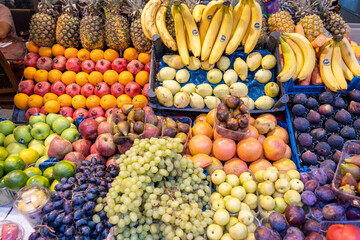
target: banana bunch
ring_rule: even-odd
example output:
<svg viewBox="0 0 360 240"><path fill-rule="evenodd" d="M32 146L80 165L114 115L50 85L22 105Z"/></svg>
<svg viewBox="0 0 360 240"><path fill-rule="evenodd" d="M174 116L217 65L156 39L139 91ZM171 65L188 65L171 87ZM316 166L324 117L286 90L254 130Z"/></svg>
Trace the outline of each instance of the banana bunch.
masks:
<svg viewBox="0 0 360 240"><path fill-rule="evenodd" d="M142 29L146 37L151 41L154 34L159 34L163 43L170 49L173 51L177 51L177 46L176 42L170 34L166 26L166 14L171 0L165 0L164 2L161 0L150 0L143 9L141 16L141 23Z"/></svg>
<svg viewBox="0 0 360 240"><path fill-rule="evenodd" d="M332 39L328 39L327 41L319 50L320 57L319 58L319 65L320 75L323 81L328 88L332 91L336 92L339 90L347 90L347 80L350 81L352 80L354 76L360 76L360 65L357 60L349 42L345 37L340 41L333 41Z"/></svg>
<svg viewBox="0 0 360 240"><path fill-rule="evenodd" d="M311 75L315 66L316 60L315 51L312 46L308 39L300 34L296 33L284 33L280 39L281 49L284 59L284 64L282 72L278 73L277 79L281 82L286 82L292 78L295 80L303 81Z"/></svg>

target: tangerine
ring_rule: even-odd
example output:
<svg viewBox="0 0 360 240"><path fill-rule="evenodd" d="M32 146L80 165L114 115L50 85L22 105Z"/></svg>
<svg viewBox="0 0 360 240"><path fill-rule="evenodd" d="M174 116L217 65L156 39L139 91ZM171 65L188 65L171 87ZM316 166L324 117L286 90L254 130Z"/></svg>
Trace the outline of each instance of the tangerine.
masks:
<svg viewBox="0 0 360 240"><path fill-rule="evenodd" d="M72 100L72 104L73 108L77 109L80 108L85 108L86 104L86 98L84 96L80 95L77 95L73 97Z"/></svg>
<svg viewBox="0 0 360 240"><path fill-rule="evenodd" d="M39 50L39 55L42 57L52 57L52 52L51 48L47 47L40 47Z"/></svg>
<svg viewBox="0 0 360 240"><path fill-rule="evenodd" d="M28 104L27 104L29 96L23 93L17 93L14 97L14 102L15 106L19 109L24 110L28 109Z"/></svg>
<svg viewBox="0 0 360 240"><path fill-rule="evenodd" d="M39 95L34 94L32 95L28 98L27 106L28 105L30 107L36 107L41 108L43 105L43 98Z"/></svg>
<svg viewBox="0 0 360 240"><path fill-rule="evenodd" d="M94 71L90 73L88 79L89 83L90 83L95 86L98 82L99 83L103 81L103 76L100 72L96 71Z"/></svg>
<svg viewBox="0 0 360 240"><path fill-rule="evenodd" d="M75 48L66 48L64 52L64 56L68 59L73 57L77 57L78 50Z"/></svg>
<svg viewBox="0 0 360 240"><path fill-rule="evenodd" d="M138 56L138 60L145 65L147 63L151 61L151 54L147 53L140 53Z"/></svg>
<svg viewBox="0 0 360 240"><path fill-rule="evenodd" d="M52 46L52 54L55 56L64 55L65 49L62 45L58 44L56 44Z"/></svg>
<svg viewBox="0 0 360 240"><path fill-rule="evenodd" d="M216 158L222 161L226 161L231 159L232 158L233 158L236 153L237 147L236 149L236 144L234 140L226 138L217 138L213 143L213 153L215 157Z"/></svg>
<svg viewBox="0 0 360 240"><path fill-rule="evenodd" d="M66 71L62 74L61 79L61 80L64 84L68 85L72 83L75 83L76 75L77 74L73 71Z"/></svg>
<svg viewBox="0 0 360 240"><path fill-rule="evenodd" d="M149 74L148 72L143 70L136 74L135 78L135 82L137 82L142 87L147 83L149 82Z"/></svg>
<svg viewBox="0 0 360 240"><path fill-rule="evenodd" d="M128 83L133 81L134 80L134 76L128 71L122 71L119 75L118 81L125 86Z"/></svg>
<svg viewBox="0 0 360 240"><path fill-rule="evenodd" d="M90 59L96 63L99 59L100 60L104 58L104 54L103 50L99 49L95 49L91 51L90 54Z"/></svg>
<svg viewBox="0 0 360 240"><path fill-rule="evenodd" d="M45 111L49 113L58 113L60 109L60 103L59 105L58 101L52 100L48 101L47 101L44 106L45 107Z"/></svg>
<svg viewBox="0 0 360 240"><path fill-rule="evenodd" d="M53 83L57 81L61 81L62 72L59 70L57 69L53 69L49 71L48 76L48 80L52 83Z"/></svg>
<svg viewBox="0 0 360 240"><path fill-rule="evenodd" d="M116 50L112 49L107 49L104 53L104 59L108 60L108 61L112 62L117 58L119 58L119 54Z"/></svg>
<svg viewBox="0 0 360 240"><path fill-rule="evenodd" d="M34 78L36 82L47 81L48 79L48 71L44 70L37 70L35 73Z"/></svg>
<svg viewBox="0 0 360 240"><path fill-rule="evenodd" d="M78 72L76 75L75 80L78 85L82 86L86 84L87 83L88 83L89 74L85 72Z"/></svg>
<svg viewBox="0 0 360 240"><path fill-rule="evenodd" d="M108 70L104 73L103 78L104 82L105 82L110 86L116 82L118 81L119 74L114 70Z"/></svg>
<svg viewBox="0 0 360 240"><path fill-rule="evenodd" d="M80 61L89 60L90 58L90 53L87 49L83 48L84 49L80 49L77 53L77 57Z"/></svg>
<svg viewBox="0 0 360 240"><path fill-rule="evenodd" d="M195 124L192 129L192 132L194 136L199 135L205 135L209 137L211 139L213 135L213 130L210 124L205 121L201 121L203 122L199 122L195 123Z"/></svg>
<svg viewBox="0 0 360 240"><path fill-rule="evenodd" d="M129 62L133 60L136 60L138 58L138 54L135 48L130 47L130 48L125 49L124 54L123 52L123 57Z"/></svg>
<svg viewBox="0 0 360 240"><path fill-rule="evenodd" d="M117 99L117 104L118 108L121 108L124 104L129 103L133 102L132 101L131 97L125 94L120 95Z"/></svg>
<svg viewBox="0 0 360 240"><path fill-rule="evenodd" d="M26 67L24 70L24 77L27 79L34 80L34 77L37 70L35 67Z"/></svg>
<svg viewBox="0 0 360 240"><path fill-rule="evenodd" d="M87 108L90 109L92 107L96 107L100 105L100 99L99 97L95 95L93 95L89 96L86 100L86 104L85 102Z"/></svg>
<svg viewBox="0 0 360 240"><path fill-rule="evenodd" d="M45 104L47 101L52 100L57 100L58 96L56 94L49 92L50 93L46 93L43 97L43 103Z"/></svg>
<svg viewBox="0 0 360 240"><path fill-rule="evenodd" d="M210 138L208 136L204 135L197 135L193 137L192 137L189 142L189 150L192 156L200 153L204 153L205 154L210 155L210 154L212 150L212 142Z"/></svg>
<svg viewBox="0 0 360 240"><path fill-rule="evenodd" d="M38 53L39 49L39 48L33 41L29 41L26 46L27 46L27 50L30 52Z"/></svg>
<svg viewBox="0 0 360 240"><path fill-rule="evenodd" d="M103 109L107 110L111 108L113 108L116 103L116 98L113 96L109 94L104 96L103 96L100 101L100 105Z"/></svg>
<svg viewBox="0 0 360 240"><path fill-rule="evenodd" d="M237 146L237 153L240 159L246 162L252 162L260 158L261 155L263 150L261 145L258 140L252 137L250 137L240 141Z"/></svg>
<svg viewBox="0 0 360 240"><path fill-rule="evenodd" d="M61 107L71 107L72 105L72 97L70 95L66 94L64 94L60 95L57 99L57 100L59 103Z"/></svg>
<svg viewBox="0 0 360 240"><path fill-rule="evenodd" d="M139 94L141 95L137 95L132 99L132 103L135 104L136 104L136 102L146 103L144 104L147 105L148 105L148 100L146 96ZM139 105L141 105L140 103Z"/></svg>

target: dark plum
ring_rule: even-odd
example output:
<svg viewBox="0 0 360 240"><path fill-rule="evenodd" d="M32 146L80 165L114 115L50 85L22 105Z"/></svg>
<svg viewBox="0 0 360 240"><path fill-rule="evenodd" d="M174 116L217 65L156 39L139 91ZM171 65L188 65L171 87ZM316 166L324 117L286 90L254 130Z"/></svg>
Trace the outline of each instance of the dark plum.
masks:
<svg viewBox="0 0 360 240"><path fill-rule="evenodd" d="M305 105L306 105L307 108L312 109L318 106L318 102L315 98L311 97L309 97Z"/></svg>
<svg viewBox="0 0 360 240"><path fill-rule="evenodd" d="M326 220L334 221L341 220L343 217L345 213L345 211L343 207L338 205L339 204L334 203L330 203L330 204L325 205L323 209L322 208L323 215Z"/></svg>
<svg viewBox="0 0 360 240"><path fill-rule="evenodd" d="M332 157L333 161L336 163L338 163L340 161L342 154L342 152L338 150L336 150Z"/></svg>
<svg viewBox="0 0 360 240"><path fill-rule="evenodd" d="M301 172L300 175L300 179L304 184L310 180L311 178L310 179L310 174L306 172Z"/></svg>
<svg viewBox="0 0 360 240"><path fill-rule="evenodd" d="M268 240L272 240L272 233L269 228L268 228L264 226L261 226L257 227L254 233L255 239Z"/></svg>
<svg viewBox="0 0 360 240"><path fill-rule="evenodd" d="M323 104L319 106L318 110L320 114L326 117L328 117L332 115L334 110L332 106L329 104Z"/></svg>
<svg viewBox="0 0 360 240"><path fill-rule="evenodd" d="M300 94L296 94L293 99L293 103L304 104L307 102L307 96L305 94L301 93Z"/></svg>
<svg viewBox="0 0 360 240"><path fill-rule="evenodd" d="M327 180L326 171L322 170L324 169L317 168L315 168L310 171L310 176L311 176L313 180L317 181L320 184L318 185L322 185L326 184Z"/></svg>
<svg viewBox="0 0 360 240"><path fill-rule="evenodd" d="M345 126L341 129L340 134L343 138L345 138L354 139L356 135L354 128L347 126Z"/></svg>
<svg viewBox="0 0 360 240"><path fill-rule="evenodd" d="M358 119L354 121L353 125L356 130L360 130L360 119Z"/></svg>
<svg viewBox="0 0 360 240"><path fill-rule="evenodd" d="M348 94L351 100L358 101L360 101L360 91L356 89L353 90L348 93Z"/></svg>
<svg viewBox="0 0 360 240"><path fill-rule="evenodd" d="M314 192L315 190L319 185L320 184L316 181L312 179L310 180L304 184L304 189L305 191L309 191Z"/></svg>
<svg viewBox="0 0 360 240"><path fill-rule="evenodd" d="M348 220L359 220L360 218L360 208L351 206L352 207L348 207L345 212L346 216Z"/></svg>
<svg viewBox="0 0 360 240"><path fill-rule="evenodd" d="M318 112L311 110L310 111L307 115L307 119L310 123L314 123L315 124L320 122L321 120L321 116Z"/></svg>
<svg viewBox="0 0 360 240"><path fill-rule="evenodd" d="M343 98L341 97L335 97L334 101L333 101L332 105L337 108L343 108L347 105L346 104Z"/></svg>
<svg viewBox="0 0 360 240"><path fill-rule="evenodd" d="M307 235L308 235L313 232L320 233L321 231L320 223L314 220L310 219L306 221L302 229L302 230L306 236Z"/></svg>
<svg viewBox="0 0 360 240"><path fill-rule="evenodd" d="M323 94L320 94L319 98L319 102L325 104L330 104L334 101L334 97L332 93L328 91L325 92L321 93Z"/></svg>
<svg viewBox="0 0 360 240"><path fill-rule="evenodd" d="M336 113L335 116L335 120L337 120L339 122L343 123L347 123L351 121L351 117L352 118L350 113L344 109L342 109Z"/></svg>
<svg viewBox="0 0 360 240"><path fill-rule="evenodd" d="M299 144L304 147L308 147L312 145L312 138L310 134L306 133L301 133L298 137Z"/></svg>
<svg viewBox="0 0 360 240"><path fill-rule="evenodd" d="M327 183L331 183L333 179L334 175L334 171L329 168L321 168L326 172L327 178Z"/></svg>
<svg viewBox="0 0 360 240"><path fill-rule="evenodd" d="M348 107L348 109L349 113L356 114L360 114L360 103L355 101L351 101Z"/></svg>
<svg viewBox="0 0 360 240"><path fill-rule="evenodd" d="M344 139L340 136L336 134L334 134L330 136L327 140L327 141L329 144L331 146L335 148L337 147L341 147L344 143Z"/></svg>
<svg viewBox="0 0 360 240"><path fill-rule="evenodd" d="M293 205L288 205L285 209L285 216L288 222L291 226L295 226L297 227L302 225L305 221L305 212L302 207L299 206L295 204L291 204Z"/></svg>
<svg viewBox="0 0 360 240"><path fill-rule="evenodd" d="M272 229L270 229L270 230L272 237L273 240L282 240L282 238L279 232L276 231Z"/></svg>
<svg viewBox="0 0 360 240"><path fill-rule="evenodd" d="M324 125L326 130L332 132L336 131L337 129L338 131L339 126L337 122L336 121L332 119L328 119L325 123Z"/></svg>
<svg viewBox="0 0 360 240"><path fill-rule="evenodd" d="M301 195L301 199L303 203L309 206L313 206L316 202L317 201L316 197L314 193L310 191L304 191Z"/></svg>
<svg viewBox="0 0 360 240"><path fill-rule="evenodd" d="M325 137L327 133L325 129L321 128L318 128L311 130L310 135L314 138L318 140L319 140Z"/></svg>
<svg viewBox="0 0 360 240"><path fill-rule="evenodd" d="M315 153L314 155L314 153L310 151L305 151L307 152L302 153L301 158L305 163L312 165L317 163L318 162L318 158L317 157Z"/></svg>
<svg viewBox="0 0 360 240"><path fill-rule="evenodd" d="M318 207L312 207L311 210L312 214L316 219L320 219L324 217L323 216L322 208Z"/></svg>
<svg viewBox="0 0 360 240"><path fill-rule="evenodd" d="M292 108L292 110L291 110L294 115L300 117L298 116L302 116L305 112L305 107L301 104L295 104Z"/></svg>
<svg viewBox="0 0 360 240"><path fill-rule="evenodd" d="M319 142L315 147L315 153L321 156L328 156L330 154L331 148L328 143L324 142Z"/></svg>
<svg viewBox="0 0 360 240"><path fill-rule="evenodd" d="M315 194L316 196L320 201L329 202L333 201L335 199L335 195L330 186L328 185L323 185L325 186L320 186L315 190Z"/></svg>
<svg viewBox="0 0 360 240"><path fill-rule="evenodd" d="M321 235L322 234L315 232L314 232L310 233L310 234L306 236L305 240L326 240L326 238Z"/></svg>
<svg viewBox="0 0 360 240"><path fill-rule="evenodd" d="M299 117L294 120L294 127L299 131L303 132L309 129L310 125L309 121L307 119L300 117Z"/></svg>
<svg viewBox="0 0 360 240"><path fill-rule="evenodd" d="M285 240L303 240L305 239L304 235L303 235L296 233L292 233L290 234L286 234L284 238L282 239Z"/></svg>
<svg viewBox="0 0 360 240"><path fill-rule="evenodd" d="M334 161L330 160L324 160L324 161L320 163L320 168L329 168L333 171L337 170L336 169L336 163L335 165Z"/></svg>
<svg viewBox="0 0 360 240"><path fill-rule="evenodd" d="M279 232L285 230L287 226L287 223L284 216L281 213L277 212L272 212L269 216L268 220L271 227L273 229Z"/></svg>
<svg viewBox="0 0 360 240"><path fill-rule="evenodd" d="M297 234L301 236L304 236L303 232L297 227L292 227L294 226L290 227L287 229L286 235L287 234Z"/></svg>
<svg viewBox="0 0 360 240"><path fill-rule="evenodd" d="M356 142L350 142L348 145L348 154L360 154L360 144Z"/></svg>

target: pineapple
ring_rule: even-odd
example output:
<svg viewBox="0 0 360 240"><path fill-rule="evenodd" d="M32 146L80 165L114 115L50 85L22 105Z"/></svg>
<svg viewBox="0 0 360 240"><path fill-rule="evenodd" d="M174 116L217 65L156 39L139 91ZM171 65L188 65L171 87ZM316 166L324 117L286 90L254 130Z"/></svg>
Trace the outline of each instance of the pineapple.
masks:
<svg viewBox="0 0 360 240"><path fill-rule="evenodd" d="M335 0L316 0L315 3L317 6L320 13L320 15L324 23L325 27L333 36L338 37L342 37L347 34L347 24L339 14L335 12L335 7L330 7L332 3Z"/></svg>
<svg viewBox="0 0 360 240"><path fill-rule="evenodd" d="M299 21L299 23L303 26L306 38L311 42L317 38L320 34L325 35L325 29L323 23L321 19L318 15L314 14L306 16Z"/></svg>
<svg viewBox="0 0 360 240"><path fill-rule="evenodd" d="M80 20L78 16L78 10L77 10L75 1L71 0L67 0L69 1L65 1L65 5L63 10L63 14L58 18L56 30L56 42L65 47L71 47L76 48L79 46L80 42L80 33L79 29L80 25Z"/></svg>
<svg viewBox="0 0 360 240"><path fill-rule="evenodd" d="M129 23L127 17L121 14L120 1L118 0L108 0L107 3L107 10L108 12L106 17L105 26L105 37L107 46L113 49L118 50L124 50L129 47L131 43L130 40Z"/></svg>
<svg viewBox="0 0 360 240"><path fill-rule="evenodd" d="M276 13L271 15L268 19L268 28L270 33L272 32L287 33L294 32L295 28L295 25L289 12L284 10L281 10Z"/></svg>
<svg viewBox="0 0 360 240"><path fill-rule="evenodd" d="M103 21L101 15L100 9L100 5L98 0L89 0L85 1L87 5L84 8L83 14L84 16L80 22L80 39L83 47L90 50L97 49L102 49L104 46L104 40Z"/></svg>
<svg viewBox="0 0 360 240"><path fill-rule="evenodd" d="M265 17L266 16L262 16L262 26L260 36L260 38L258 39L263 40L267 37L268 26L267 28L267 21Z"/></svg>
<svg viewBox="0 0 360 240"><path fill-rule="evenodd" d="M56 21L54 16L54 11L53 6L49 0L42 0L38 6L39 12L33 15L31 19L30 28L30 38L37 46L50 47L55 44Z"/></svg>

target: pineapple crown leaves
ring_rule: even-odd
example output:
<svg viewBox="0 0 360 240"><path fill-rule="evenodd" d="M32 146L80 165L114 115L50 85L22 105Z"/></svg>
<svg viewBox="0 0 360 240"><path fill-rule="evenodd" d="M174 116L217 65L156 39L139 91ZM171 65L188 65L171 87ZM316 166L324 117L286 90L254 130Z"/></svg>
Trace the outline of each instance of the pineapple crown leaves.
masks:
<svg viewBox="0 0 360 240"><path fill-rule="evenodd" d="M123 13L128 15L131 19L133 21L138 18L140 17L142 10L145 5L144 1L142 0L128 0L124 1L121 7L121 9Z"/></svg>
<svg viewBox="0 0 360 240"><path fill-rule="evenodd" d="M41 13L45 13L52 16L57 16L59 15L59 11L56 9L59 7L59 3L58 0L41 0L41 1L38 5L39 12Z"/></svg>
<svg viewBox="0 0 360 240"><path fill-rule="evenodd" d="M78 17L79 13L79 10L77 5L78 1L79 0L60 0L62 4L62 12L68 14L68 15Z"/></svg>
<svg viewBox="0 0 360 240"><path fill-rule="evenodd" d="M100 16L103 14L102 9L104 2L100 0L79 0L79 5L82 10L82 14L84 17L87 16Z"/></svg>

